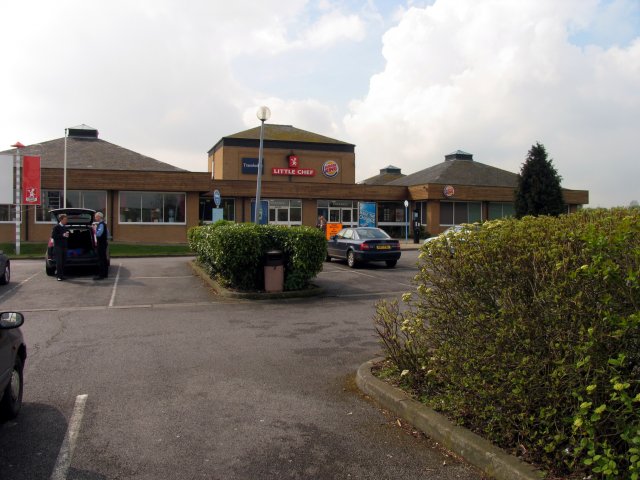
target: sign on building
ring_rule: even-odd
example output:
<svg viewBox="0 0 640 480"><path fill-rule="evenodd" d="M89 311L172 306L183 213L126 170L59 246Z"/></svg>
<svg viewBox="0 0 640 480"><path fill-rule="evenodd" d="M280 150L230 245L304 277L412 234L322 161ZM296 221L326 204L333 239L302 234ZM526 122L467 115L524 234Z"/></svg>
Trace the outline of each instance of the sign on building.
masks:
<svg viewBox="0 0 640 480"><path fill-rule="evenodd" d="M376 227L376 202L359 202L359 210L358 225L361 227Z"/></svg>

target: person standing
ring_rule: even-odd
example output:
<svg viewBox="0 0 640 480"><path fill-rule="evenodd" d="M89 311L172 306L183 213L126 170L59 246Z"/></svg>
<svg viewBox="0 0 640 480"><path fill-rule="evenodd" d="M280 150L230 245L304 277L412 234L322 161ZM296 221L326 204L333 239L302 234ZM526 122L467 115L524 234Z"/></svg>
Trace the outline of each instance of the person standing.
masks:
<svg viewBox="0 0 640 480"><path fill-rule="evenodd" d="M97 245L98 265L98 275L93 279L98 280L104 279L108 277L108 261L107 257L108 235L108 229L106 224L104 221L104 216L102 212L96 212L94 218L95 222L93 226Z"/></svg>
<svg viewBox="0 0 640 480"><path fill-rule="evenodd" d="M62 281L65 280L64 274L64 270L67 253L69 232L67 231L66 226L68 220L66 214L63 213L58 216L59 223L54 226L52 232L51 236L54 242L54 251L56 262L56 276L58 281Z"/></svg>

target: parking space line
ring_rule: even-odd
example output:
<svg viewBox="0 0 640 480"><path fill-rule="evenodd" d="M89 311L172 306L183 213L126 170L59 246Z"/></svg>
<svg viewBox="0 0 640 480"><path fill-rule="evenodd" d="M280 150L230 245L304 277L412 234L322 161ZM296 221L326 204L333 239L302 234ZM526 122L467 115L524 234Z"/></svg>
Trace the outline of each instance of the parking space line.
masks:
<svg viewBox="0 0 640 480"><path fill-rule="evenodd" d="M118 268L113 287L112 292L111 298L109 303L109 307L113 307L114 302L118 283L120 275L120 271L122 264L121 262L118 266Z"/></svg>
<svg viewBox="0 0 640 480"><path fill-rule="evenodd" d="M146 276L130 277L130 279L137 279L135 280L142 279L173 279L188 278L192 278L195 276L193 275L184 275L180 276Z"/></svg>
<svg viewBox="0 0 640 480"><path fill-rule="evenodd" d="M66 434L60 449L50 480L66 480L67 477L80 428L88 395L84 394L76 397L74 408L67 430Z"/></svg>
<svg viewBox="0 0 640 480"><path fill-rule="evenodd" d="M0 300L7 295L16 289L29 281L36 276L39 275L40 272L34 274L29 277L8 290L1 295L0 296Z"/></svg>

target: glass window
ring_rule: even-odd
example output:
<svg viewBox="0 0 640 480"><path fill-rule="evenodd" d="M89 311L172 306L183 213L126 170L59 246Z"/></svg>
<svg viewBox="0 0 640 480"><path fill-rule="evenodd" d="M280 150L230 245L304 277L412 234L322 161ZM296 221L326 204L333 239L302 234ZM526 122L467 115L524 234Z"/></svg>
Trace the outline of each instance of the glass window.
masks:
<svg viewBox="0 0 640 480"><path fill-rule="evenodd" d="M514 216L515 214L514 203L498 202L490 202L488 208L488 216L489 220L498 219L506 217Z"/></svg>
<svg viewBox="0 0 640 480"><path fill-rule="evenodd" d="M377 210L378 224L383 225L404 224L405 220L405 208L403 202L379 202Z"/></svg>
<svg viewBox="0 0 640 480"><path fill-rule="evenodd" d="M284 225L301 225L302 221L302 200L271 199L268 201L269 205L269 222L272 223Z"/></svg>
<svg viewBox="0 0 640 480"><path fill-rule="evenodd" d="M235 199L225 199L223 198L220 206L223 210L223 220L235 221Z"/></svg>
<svg viewBox="0 0 640 480"><path fill-rule="evenodd" d="M119 206L121 223L185 223L186 219L186 210L185 205L186 193L138 192L120 192Z"/></svg>
<svg viewBox="0 0 640 480"><path fill-rule="evenodd" d="M458 225L464 223L472 223L482 221L482 207L481 202L440 202L440 225Z"/></svg>
<svg viewBox="0 0 640 480"><path fill-rule="evenodd" d="M16 215L16 211L15 206L11 205L0 205L0 222L8 222L15 223Z"/></svg>
<svg viewBox="0 0 640 480"><path fill-rule="evenodd" d="M106 220L108 220L107 203L107 191L67 190L66 208L86 208L95 210L104 213ZM63 191L59 190L43 190L42 195L42 204L36 207L36 222L51 222L55 220L49 215L49 211L55 209L62 208L62 203Z"/></svg>

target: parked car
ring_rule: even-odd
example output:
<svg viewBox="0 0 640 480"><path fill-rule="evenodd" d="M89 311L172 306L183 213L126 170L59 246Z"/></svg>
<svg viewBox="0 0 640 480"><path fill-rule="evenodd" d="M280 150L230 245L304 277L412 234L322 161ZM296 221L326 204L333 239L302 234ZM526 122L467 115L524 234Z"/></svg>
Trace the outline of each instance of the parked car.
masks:
<svg viewBox="0 0 640 480"><path fill-rule="evenodd" d="M341 230L328 241L327 248L327 262L334 258L345 259L350 268L356 267L358 263L363 263L375 261L384 261L389 268L394 267L401 255L399 240L394 240L384 231L378 228L345 228Z"/></svg>
<svg viewBox="0 0 640 480"><path fill-rule="evenodd" d="M67 215L68 222L66 226L69 233L68 242L68 247L65 268L78 266L87 267L93 267L97 269L99 264L98 259L97 244L93 233L92 226L94 220L95 210L80 208L63 208L50 211L56 221L59 221L59 215L63 213ZM50 276L54 275L56 271L56 263L54 251L54 240L50 237L45 258L45 264L46 274ZM110 265L110 257L108 247L107 248L107 265Z"/></svg>
<svg viewBox="0 0 640 480"><path fill-rule="evenodd" d="M0 285L4 285L9 283L10 279L10 260L4 252L0 250Z"/></svg>
<svg viewBox="0 0 640 480"><path fill-rule="evenodd" d="M16 418L22 405L23 389L23 373L27 355L27 350L20 327L24 321L24 316L17 312L2 312L0 316L0 416L6 419Z"/></svg>

